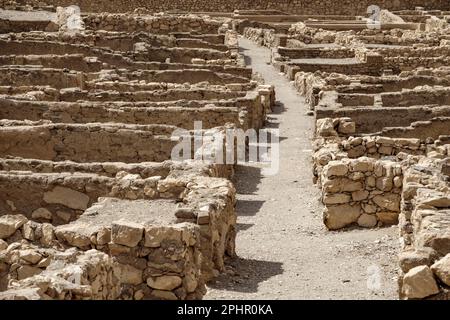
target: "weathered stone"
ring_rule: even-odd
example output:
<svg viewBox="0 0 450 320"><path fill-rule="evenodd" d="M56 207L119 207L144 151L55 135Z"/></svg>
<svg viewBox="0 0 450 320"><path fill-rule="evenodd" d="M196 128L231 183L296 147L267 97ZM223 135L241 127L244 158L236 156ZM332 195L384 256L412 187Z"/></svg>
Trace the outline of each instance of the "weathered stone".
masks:
<svg viewBox="0 0 450 320"><path fill-rule="evenodd" d="M182 284L182 280L180 277L176 276L160 276L158 277L149 277L147 280L147 285L152 288L155 289L162 290L166 290L168 291L173 290L178 287Z"/></svg>
<svg viewBox="0 0 450 320"><path fill-rule="evenodd" d="M410 270L404 275L402 283L402 292L405 297L412 299L420 299L428 297L435 294L439 293L439 289L434 278L433 273L428 266L418 266Z"/></svg>
<svg viewBox="0 0 450 320"><path fill-rule="evenodd" d="M377 219L375 215L371 215L363 213L358 219L357 222L359 226L367 228L372 228L376 226L377 224Z"/></svg>
<svg viewBox="0 0 450 320"><path fill-rule="evenodd" d="M42 226L42 235L40 240L42 244L47 245L51 245L54 239L55 239L54 228L51 224L47 223L43 223Z"/></svg>
<svg viewBox="0 0 450 320"><path fill-rule="evenodd" d="M394 176L393 183L394 181L394 185L396 188L400 188L402 185L402 178L398 176L396 176L395 178Z"/></svg>
<svg viewBox="0 0 450 320"><path fill-rule="evenodd" d="M339 176L344 176L348 171L348 167L347 165L337 161L331 161L325 166L324 171L326 177Z"/></svg>
<svg viewBox="0 0 450 320"><path fill-rule="evenodd" d="M431 269L438 278L444 283L448 286L450 286L450 253L435 263L431 266Z"/></svg>
<svg viewBox="0 0 450 320"><path fill-rule="evenodd" d="M144 229L143 226L137 223L130 222L123 220L113 222L111 232L111 238L113 243L123 245L130 247L135 247L140 242L143 237L143 233Z"/></svg>
<svg viewBox="0 0 450 320"><path fill-rule="evenodd" d="M336 136L338 135L334 128L333 120L329 118L326 118L322 119L318 119L316 122L316 131L319 136L327 137L328 136Z"/></svg>
<svg viewBox="0 0 450 320"><path fill-rule="evenodd" d="M377 209L377 207L375 205L363 203L361 205L363 210L364 210L365 213L367 213L371 214L376 213Z"/></svg>
<svg viewBox="0 0 450 320"><path fill-rule="evenodd" d="M366 157L361 157L363 158L360 158L356 161L352 161L351 164L351 170L354 171L358 171L362 172L373 171L374 166L372 161L371 159Z"/></svg>
<svg viewBox="0 0 450 320"><path fill-rule="evenodd" d="M45 208L39 208L32 212L32 218L34 219L38 219L51 220L52 218L52 213L48 210Z"/></svg>
<svg viewBox="0 0 450 320"><path fill-rule="evenodd" d="M144 246L154 248L160 247L163 240L170 241L174 241L181 242L182 236L182 230L169 227L157 226L145 226L145 239Z"/></svg>
<svg viewBox="0 0 450 320"><path fill-rule="evenodd" d="M349 158L357 158L365 154L366 150L366 148L362 145L358 145L358 146L351 148L347 153Z"/></svg>
<svg viewBox="0 0 450 320"><path fill-rule="evenodd" d="M0 251L5 250L8 246L7 242L1 239L0 240Z"/></svg>
<svg viewBox="0 0 450 320"><path fill-rule="evenodd" d="M356 129L356 127L355 122L349 121L341 121L339 124L338 128L338 132L345 134L351 134L355 133Z"/></svg>
<svg viewBox="0 0 450 320"><path fill-rule="evenodd" d="M116 275L117 275L121 283L127 284L138 285L142 283L143 281L143 271L136 268L128 264L118 264L117 269Z"/></svg>
<svg viewBox="0 0 450 320"><path fill-rule="evenodd" d="M404 251L399 254L399 264L403 272L406 273L411 269L418 266L425 265L431 265L436 258L438 257L438 253L431 248L423 247L419 249Z"/></svg>
<svg viewBox="0 0 450 320"><path fill-rule="evenodd" d="M64 187L57 186L51 191L49 191L44 194L44 202L51 204L61 204L69 208L80 210L85 210L87 207L89 202L89 198L86 194Z"/></svg>
<svg viewBox="0 0 450 320"><path fill-rule="evenodd" d="M360 190L352 193L352 200L355 201L361 201L367 199L369 195L369 192L364 190Z"/></svg>
<svg viewBox="0 0 450 320"><path fill-rule="evenodd" d="M17 274L18 280L20 280L31 277L38 274L42 272L43 270L39 268L30 266L28 265L22 265L24 266L20 266L17 270Z"/></svg>
<svg viewBox="0 0 450 320"><path fill-rule="evenodd" d="M360 206L358 205L352 206L348 204L343 204L345 205L329 206L325 208L323 218L324 218L324 222L328 229L333 230L339 229L356 222L360 214Z"/></svg>
<svg viewBox="0 0 450 320"><path fill-rule="evenodd" d="M178 298L173 292L161 290L153 290L151 294L154 297L158 299L167 300L178 300Z"/></svg>
<svg viewBox="0 0 450 320"><path fill-rule="evenodd" d="M21 250L20 253L20 258L32 264L36 264L42 259L42 255L35 251L36 250L29 249L27 250Z"/></svg>
<svg viewBox="0 0 450 320"><path fill-rule="evenodd" d="M13 235L16 231L18 229L24 224L28 221L26 217L20 214L18 215L8 215L0 216L0 239L5 239Z"/></svg>
<svg viewBox="0 0 450 320"><path fill-rule="evenodd" d="M376 185L377 189L384 191L388 191L392 190L393 186L393 181L391 177L381 177L376 179Z"/></svg>

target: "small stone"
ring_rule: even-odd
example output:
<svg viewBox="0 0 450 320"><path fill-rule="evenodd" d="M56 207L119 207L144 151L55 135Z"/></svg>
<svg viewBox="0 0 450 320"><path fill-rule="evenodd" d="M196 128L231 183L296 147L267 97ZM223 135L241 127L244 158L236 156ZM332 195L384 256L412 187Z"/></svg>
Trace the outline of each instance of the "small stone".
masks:
<svg viewBox="0 0 450 320"><path fill-rule="evenodd" d="M182 284L182 280L180 277L176 276L161 276L159 277L149 277L147 280L147 285L152 288L154 289L170 291L173 290L178 287Z"/></svg>
<svg viewBox="0 0 450 320"><path fill-rule="evenodd" d="M145 295L143 290L137 290L134 294L134 299L137 300L141 300L143 299Z"/></svg>
<svg viewBox="0 0 450 320"><path fill-rule="evenodd" d="M56 214L60 219L66 223L70 222L71 218L71 213L66 211L57 211Z"/></svg>
<svg viewBox="0 0 450 320"><path fill-rule="evenodd" d="M378 148L378 152L381 154L387 155L391 155L393 150L393 147L389 146L382 146Z"/></svg>
<svg viewBox="0 0 450 320"><path fill-rule="evenodd" d="M17 229L18 229L28 221L28 220L24 215L20 214L16 215L8 215L0 216L0 239L5 239L9 237L15 233Z"/></svg>
<svg viewBox="0 0 450 320"><path fill-rule="evenodd" d="M431 266L431 269L438 278L444 283L448 286L450 286L450 253L435 263Z"/></svg>
<svg viewBox="0 0 450 320"><path fill-rule="evenodd" d="M181 242L182 236L182 230L170 227L158 226L149 226L151 225L145 227L145 238L144 245L145 247L156 248L161 246L161 242L165 240L168 241L174 241Z"/></svg>
<svg viewBox="0 0 450 320"><path fill-rule="evenodd" d="M326 177L339 176L343 176L348 173L348 168L346 164L341 163L338 161L331 161L325 166L324 171Z"/></svg>
<svg viewBox="0 0 450 320"><path fill-rule="evenodd" d="M143 271L136 268L130 265L126 264L118 264L118 266L116 270L116 273L121 283L134 285L138 285L142 283L143 281L142 276L143 278Z"/></svg>
<svg viewBox="0 0 450 320"><path fill-rule="evenodd" d="M376 181L375 177L371 176L370 176L366 178L366 184L367 186L372 188L376 186Z"/></svg>
<svg viewBox="0 0 450 320"><path fill-rule="evenodd" d="M418 266L413 268L406 273L403 278L402 288L402 292L405 297L412 299L421 299L439 293L439 289L434 278L433 273L428 266Z"/></svg>
<svg viewBox="0 0 450 320"><path fill-rule="evenodd" d="M431 248L425 247L420 248L420 249L404 251L399 254L399 264L403 272L406 273L411 269L418 266L425 265L431 265L438 256L437 252Z"/></svg>
<svg viewBox="0 0 450 320"><path fill-rule="evenodd" d="M369 192L364 190L359 190L361 191L356 191L352 193L352 200L355 201L361 201L367 199L369 195Z"/></svg>
<svg viewBox="0 0 450 320"><path fill-rule="evenodd" d="M37 263L42 259L42 255L41 255L37 252L31 249L26 249L28 250L21 250L20 253L20 258L32 264L36 264Z"/></svg>
<svg viewBox="0 0 450 320"><path fill-rule="evenodd" d="M324 214L323 216L324 222L328 229L333 230L339 229L356 222L360 214L360 205L352 206L348 204L343 204L345 205L329 206L324 210Z"/></svg>
<svg viewBox="0 0 450 320"><path fill-rule="evenodd" d="M396 188L400 188L402 185L402 178L398 176L396 176L395 178L394 176L393 183L394 181L394 185Z"/></svg>
<svg viewBox="0 0 450 320"><path fill-rule="evenodd" d="M350 196L350 195L343 193L337 193L333 194L325 194L323 199L323 203L327 205L338 204L342 204L350 202L351 197Z"/></svg>
<svg viewBox="0 0 450 320"><path fill-rule="evenodd" d="M20 280L31 277L38 274L42 272L43 270L39 268L30 266L28 265L23 265L17 269L17 274L18 280Z"/></svg>
<svg viewBox="0 0 450 320"><path fill-rule="evenodd" d="M158 290L153 290L151 294L154 297L158 299L167 300L178 300L177 296L172 292L168 291Z"/></svg>
<svg viewBox="0 0 450 320"><path fill-rule="evenodd" d="M357 221L358 225L365 228L372 228L376 226L377 224L377 219L375 215L363 214L361 214Z"/></svg>
<svg viewBox="0 0 450 320"><path fill-rule="evenodd" d="M386 211L381 211L376 213L377 218L384 224L390 225L397 224L398 222L398 218L399 214L398 212Z"/></svg>
<svg viewBox="0 0 450 320"><path fill-rule="evenodd" d="M143 233L144 229L143 226L137 223L130 222L123 220L113 222L111 232L112 243L123 245L130 247L136 247L143 237Z"/></svg>
<svg viewBox="0 0 450 320"><path fill-rule="evenodd" d="M338 132L345 134L352 134L356 132L356 127L355 122L349 121L340 121L338 128Z"/></svg>
<svg viewBox="0 0 450 320"><path fill-rule="evenodd" d="M387 194L381 195L377 195L373 198L373 202L382 208L391 211L399 212L400 208L400 196L396 194L388 193Z"/></svg>
<svg viewBox="0 0 450 320"><path fill-rule="evenodd" d="M38 219L51 220L52 218L52 213L48 210L45 208L38 208L32 212L32 219L33 219L40 220Z"/></svg>
<svg viewBox="0 0 450 320"><path fill-rule="evenodd" d="M0 240L0 251L4 250L8 247L8 243L5 241L1 239Z"/></svg>
<svg viewBox="0 0 450 320"><path fill-rule="evenodd" d="M89 202L89 198L86 194L64 187L57 186L51 191L49 191L44 194L44 202L51 204L61 204L69 208L79 210L86 210Z"/></svg>

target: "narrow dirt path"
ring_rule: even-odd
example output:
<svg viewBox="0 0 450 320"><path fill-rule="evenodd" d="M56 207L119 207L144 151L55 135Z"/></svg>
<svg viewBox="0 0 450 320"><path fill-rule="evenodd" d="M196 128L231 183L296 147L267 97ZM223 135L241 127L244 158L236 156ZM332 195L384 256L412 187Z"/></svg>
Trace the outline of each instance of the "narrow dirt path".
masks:
<svg viewBox="0 0 450 320"><path fill-rule="evenodd" d="M397 231L395 227L370 230L355 229L338 232L328 232L323 225L321 216L322 206L318 201L319 193L312 181L311 144L313 118L305 115L306 108L296 90L283 75L278 74L276 69L267 64L271 52L266 48L260 47L241 37L240 42L242 52L246 57L247 63L264 77L266 83L275 85L278 103L277 109L269 118L269 126L280 128L280 170L277 175L264 177L256 166L242 166L237 169L236 182L238 193L237 212L238 216L237 259L230 260L228 272L209 285L206 299L396 299L396 271ZM375 287L369 291L367 282L378 277L380 281Z"/></svg>

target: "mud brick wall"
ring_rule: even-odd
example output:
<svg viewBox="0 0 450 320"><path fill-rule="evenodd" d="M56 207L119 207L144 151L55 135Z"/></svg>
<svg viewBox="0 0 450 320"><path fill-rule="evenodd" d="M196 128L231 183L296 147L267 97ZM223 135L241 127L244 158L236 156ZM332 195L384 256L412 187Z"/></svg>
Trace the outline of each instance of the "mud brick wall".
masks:
<svg viewBox="0 0 450 320"><path fill-rule="evenodd" d="M320 2L313 0L264 0L252 1L230 0L194 0L172 1L162 2L158 0L135 0L125 1L121 0L109 1L104 0L93 2L89 0L46 0L42 2L51 5L57 5L68 6L74 4L80 5L83 11L100 12L108 11L113 12L127 12L139 7L146 8L151 11L156 12L171 10L196 11L223 12L232 12L237 9L242 10L279 10L291 13L308 14L365 15L368 6L373 4L392 11L399 10L413 9L417 6L421 6L427 9L437 9L450 10L450 4L445 0L364 0L360 1L338 0L321 0ZM33 0L17 0L18 3L33 3ZM1 0L0 5L4 5L5 1Z"/></svg>
<svg viewBox="0 0 450 320"><path fill-rule="evenodd" d="M394 162L361 157L353 160L346 159L331 161L325 166L322 172L322 201L325 206L323 219L328 229L335 230L356 223L362 227L374 227L378 224L397 224L400 208L403 173L401 166Z"/></svg>

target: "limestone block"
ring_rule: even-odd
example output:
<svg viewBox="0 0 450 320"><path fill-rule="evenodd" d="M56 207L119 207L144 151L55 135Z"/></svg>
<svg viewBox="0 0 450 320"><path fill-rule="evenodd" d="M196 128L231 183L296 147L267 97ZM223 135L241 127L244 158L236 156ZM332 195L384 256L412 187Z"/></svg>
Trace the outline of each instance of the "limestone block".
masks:
<svg viewBox="0 0 450 320"><path fill-rule="evenodd" d="M180 277L176 276L160 276L158 277L149 277L147 280L147 285L153 289L164 290L170 291L175 289L181 285L182 284L182 280Z"/></svg>
<svg viewBox="0 0 450 320"><path fill-rule="evenodd" d="M348 170L348 166L345 164L341 162L337 161L330 161L324 168L324 172L326 177L339 176L343 176L347 174Z"/></svg>
<svg viewBox="0 0 450 320"><path fill-rule="evenodd" d="M398 218L399 214L398 212L388 211L381 211L376 213L377 218L383 223L388 225L397 224L398 222Z"/></svg>
<svg viewBox="0 0 450 320"><path fill-rule="evenodd" d="M450 253L435 263L431 266L431 269L438 278L444 283L448 286L450 286Z"/></svg>
<svg viewBox="0 0 450 320"><path fill-rule="evenodd" d="M122 245L130 247L135 247L140 242L143 237L143 231L144 229L142 225L124 220L120 220L112 223L111 234L112 242L116 244Z"/></svg>
<svg viewBox="0 0 450 320"><path fill-rule="evenodd" d="M348 204L343 205L329 206L325 208L323 218L324 222L328 229L333 230L339 229L356 222L360 214L360 206L356 205L352 206Z"/></svg>
<svg viewBox="0 0 450 320"><path fill-rule="evenodd" d="M372 228L376 226L377 224L377 219L375 215L371 215L363 213L358 219L357 222L359 226L367 228Z"/></svg>
<svg viewBox="0 0 450 320"><path fill-rule="evenodd" d="M385 193L387 194L377 195L373 198L373 202L383 209L388 209L386 210L398 212L400 209L400 196L397 194L389 193Z"/></svg>
<svg viewBox="0 0 450 320"><path fill-rule="evenodd" d="M19 214L20 215L8 215L0 216L0 239L5 239L9 237L15 233L17 229L18 229L29 220L23 215Z"/></svg>
<svg viewBox="0 0 450 320"><path fill-rule="evenodd" d="M413 268L406 273L403 278L402 291L405 297L413 299L421 299L439 293L439 289L434 278L433 273L428 266L418 266Z"/></svg>
<svg viewBox="0 0 450 320"><path fill-rule="evenodd" d="M336 193L334 194L325 194L323 198L323 203L327 205L337 204L341 204L350 202L351 198L350 195L343 193Z"/></svg>
<svg viewBox="0 0 450 320"><path fill-rule="evenodd" d="M38 208L32 212L32 218L34 219L38 219L51 220L52 218L52 213L48 210L45 208Z"/></svg>

